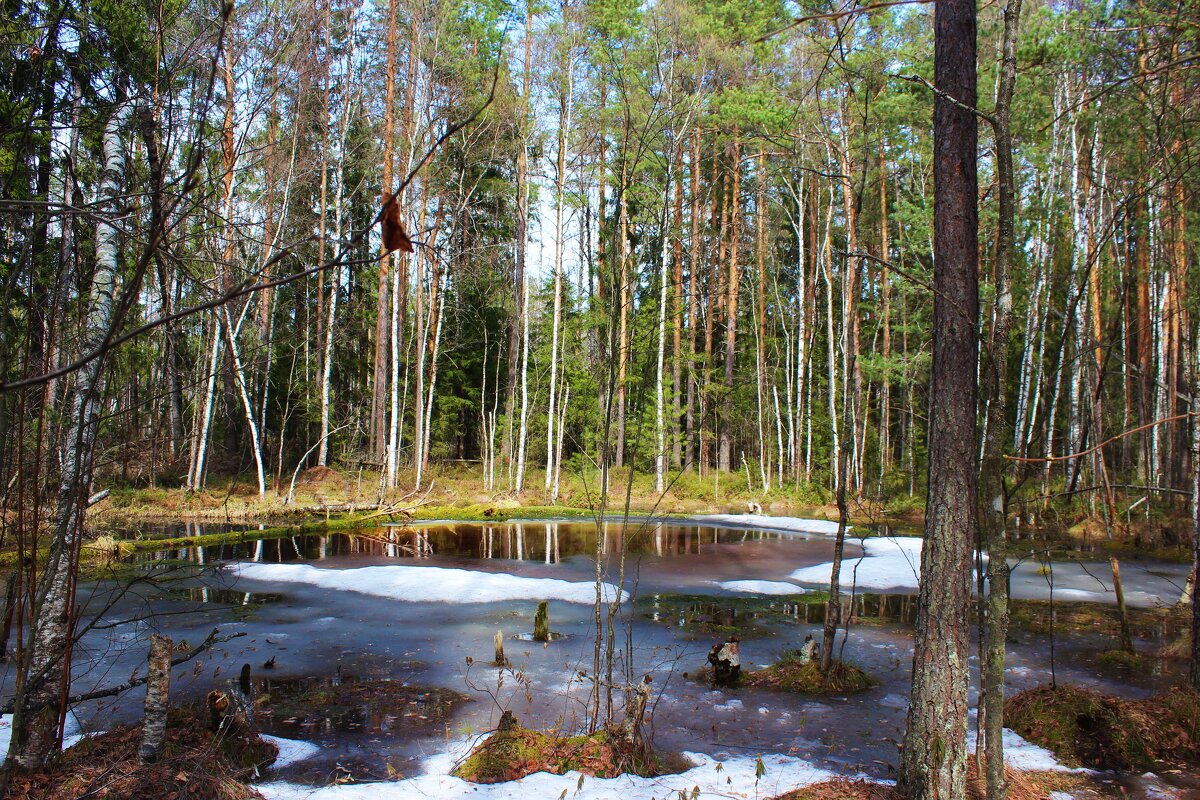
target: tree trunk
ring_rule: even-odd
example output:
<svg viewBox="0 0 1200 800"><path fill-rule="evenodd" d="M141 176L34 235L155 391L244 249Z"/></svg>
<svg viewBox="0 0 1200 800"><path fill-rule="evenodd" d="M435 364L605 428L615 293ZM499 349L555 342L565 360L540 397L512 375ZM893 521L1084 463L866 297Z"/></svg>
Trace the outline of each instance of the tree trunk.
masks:
<svg viewBox="0 0 1200 800"><path fill-rule="evenodd" d="M378 464L383 464L387 456L388 437L386 404L387 400L389 337L389 270L392 265L392 256L384 247L380 255L378 272L370 434L372 459ZM382 201L386 202L394 190L395 80L397 49L397 15L399 0L389 0L387 23L387 61L385 80L382 180Z"/></svg>
<svg viewBox="0 0 1200 800"><path fill-rule="evenodd" d="M555 236L551 354L547 419L547 452L545 489L550 491L556 474L555 412L558 370L558 343L562 312L563 212L566 160L566 138L571 119L572 93L569 65L565 62L561 65L566 76L567 85L565 95L560 96L558 144L555 183Z"/></svg>
<svg viewBox="0 0 1200 800"><path fill-rule="evenodd" d="M935 55L934 175L935 194L934 239L935 285L929 443L929 481L910 702L898 786L912 800L950 800L966 796L966 747L971 549L976 540L978 287L977 216L977 122L973 113L955 104L976 107L976 8L969 0L936 0Z"/></svg>
<svg viewBox="0 0 1200 800"><path fill-rule="evenodd" d="M152 634L148 658L148 666L142 735L138 753L139 759L143 764L152 763L158 760L164 746L166 733L170 683L172 643L171 637Z"/></svg>
<svg viewBox="0 0 1200 800"><path fill-rule="evenodd" d="M1194 355L1195 361L1192 384L1192 468L1193 560L1192 572L1193 576L1191 598L1192 614L1191 629L1192 639L1189 677L1191 686L1200 692L1200 572L1196 572L1200 564L1200 346L1196 346ZM1200 342L1200 328L1198 328L1195 341Z"/></svg>
<svg viewBox="0 0 1200 800"><path fill-rule="evenodd" d="M720 471L729 471L731 467L732 434L730 430L731 422L729 410L732 405L734 389L734 374L736 358L738 297L740 285L739 250L740 202L740 140L738 128L735 124L732 154L732 187L730 192L729 209L730 222L728 232L730 238L727 288L724 364L725 413L721 414L718 466Z"/></svg>
<svg viewBox="0 0 1200 800"><path fill-rule="evenodd" d="M997 307L989 344L990 360L982 374L988 419L980 475L982 537L988 549L987 598L985 609L985 641L981 672L983 737L980 749L986 756L986 784L988 800L1004 800L1007 796L1003 749L1004 670L1009 617L1008 600L1009 566L1007 562L1007 500L1004 478L1004 449L1011 440L1005 399L1008 382L1008 341L1013 315L1013 296L1010 277L1015 248L1015 219L1016 191L1014 182L1013 151L1009 122L1017 66L1016 53L1022 0L1009 0L1004 10L1002 61L993 117L998 197L997 242L995 252L995 275Z"/></svg>
<svg viewBox="0 0 1200 800"><path fill-rule="evenodd" d="M94 448L100 420L104 356L88 362L74 374L70 432L65 441L56 509L51 521L52 541L48 559L37 586L32 625L18 678L9 758L24 769L40 769L60 746L61 722L59 697L64 686L69 686L76 572L84 518L92 477ZM91 283L90 303L79 353L89 353L103 344L112 320L117 280L121 232L116 222L97 222L95 248L96 268ZM134 107L126 100L116 108L106 127L103 140L104 164L95 211L114 220L121 218L125 204L120 191L126 163L120 132Z"/></svg>

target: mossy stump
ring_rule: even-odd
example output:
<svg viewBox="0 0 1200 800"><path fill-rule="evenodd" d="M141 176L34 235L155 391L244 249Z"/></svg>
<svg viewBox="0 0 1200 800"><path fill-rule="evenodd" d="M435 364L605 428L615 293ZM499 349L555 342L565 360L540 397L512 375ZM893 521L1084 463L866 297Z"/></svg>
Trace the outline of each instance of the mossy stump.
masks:
<svg viewBox="0 0 1200 800"><path fill-rule="evenodd" d="M665 761L643 747L629 745L621 737L602 730L590 735L562 736L524 728L510 711L505 711L496 731L474 748L468 757L453 771L453 775L469 782L489 784L516 780L537 772L547 772L560 775L572 771L602 778L613 778L625 773L651 777L669 772Z"/></svg>
<svg viewBox="0 0 1200 800"><path fill-rule="evenodd" d="M805 659L796 650L784 653L778 662L765 669L744 673L742 684L750 687L818 695L837 695L865 691L879 684L876 680L854 665L840 661L833 662L828 673L822 672L819 662Z"/></svg>
<svg viewBox="0 0 1200 800"><path fill-rule="evenodd" d="M535 613L533 637L534 641L543 642L549 642L551 638L548 617L548 601L543 600L539 604Z"/></svg>

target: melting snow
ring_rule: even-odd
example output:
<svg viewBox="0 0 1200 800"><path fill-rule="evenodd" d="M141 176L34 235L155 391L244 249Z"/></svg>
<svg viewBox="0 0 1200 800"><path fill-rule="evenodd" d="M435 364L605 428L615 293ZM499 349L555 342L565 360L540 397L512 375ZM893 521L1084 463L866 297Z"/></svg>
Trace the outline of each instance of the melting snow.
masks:
<svg viewBox="0 0 1200 800"><path fill-rule="evenodd" d="M794 584L780 581L750 580L737 580L733 581L723 581L716 584L728 591L745 593L771 595L791 595L804 594L806 590Z"/></svg>
<svg viewBox="0 0 1200 800"><path fill-rule="evenodd" d="M616 796L625 800L646 800L683 795L702 798L754 798L771 797L801 787L833 778L834 774L803 760L783 755L764 755L760 758L765 771L761 778L756 778L757 758L741 756L719 761L708 755L684 753L696 765L684 773L650 778L627 775L612 779L602 779L571 772L561 776L540 772L516 781L496 784L472 784L447 775L451 762L445 758L437 758L426 764L426 768L441 770L405 780L386 783L330 786L320 788L284 782L262 784L255 787L269 800L410 800L415 797L436 800L469 797L473 800L524 800L528 798L556 798L564 795L575 800L610 800Z"/></svg>
<svg viewBox="0 0 1200 800"><path fill-rule="evenodd" d="M695 517L694 520L700 525L716 524L800 534L836 535L839 523L835 521L791 517L748 514L715 514ZM847 531L852 530L848 526Z"/></svg>
<svg viewBox="0 0 1200 800"><path fill-rule="evenodd" d="M920 570L922 539L915 537L874 537L861 540L864 555L860 558L847 558L843 560L840 573L840 583L843 588L874 589L917 589ZM802 583L828 585L832 574L832 561L793 571L789 577Z"/></svg>
<svg viewBox="0 0 1200 800"><path fill-rule="evenodd" d="M320 751L320 747L310 742L282 738L263 734L260 738L275 745L278 750L277 758L271 766L275 769L280 769L313 757Z"/></svg>
<svg viewBox="0 0 1200 800"><path fill-rule="evenodd" d="M591 604L595 599L595 584L591 582L573 582L557 579L523 577L509 574L436 567L387 565L344 569L323 569L304 564L237 563L227 567L236 576L276 583L302 583L329 589L344 590L410 602L479 603L532 599ZM615 586L603 584L605 601L615 598Z"/></svg>

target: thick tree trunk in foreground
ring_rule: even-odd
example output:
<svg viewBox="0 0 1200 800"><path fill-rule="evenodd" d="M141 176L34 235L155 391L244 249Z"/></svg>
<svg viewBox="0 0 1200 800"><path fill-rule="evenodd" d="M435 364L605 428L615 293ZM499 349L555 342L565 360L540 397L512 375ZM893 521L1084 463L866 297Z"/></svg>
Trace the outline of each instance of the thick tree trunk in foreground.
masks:
<svg viewBox="0 0 1200 800"><path fill-rule="evenodd" d="M75 373L70 432L66 440L57 505L52 521L53 536L49 558L37 589L33 626L18 685L9 757L24 769L39 769L59 749L60 705L58 701L65 674L69 672L76 567L84 517L91 484L94 446L100 419L100 394L104 357L89 361ZM96 268L92 281L90 308L79 353L91 352L102 344L111 324L117 280L120 232L115 223L101 222L97 224L95 252ZM96 212L118 219L125 208L120 194L126 163L120 132L133 107L127 103L117 107L106 128L104 138L104 164Z"/></svg>
<svg viewBox="0 0 1200 800"><path fill-rule="evenodd" d="M971 550L976 538L976 427L978 319L976 121L973 112L957 105L955 101L973 109L976 104L976 4L963 0L938 0L936 8L935 59L934 171L935 192L935 285L929 447L929 477L911 696L899 781L900 790L915 800L954 800L965 797L969 643L967 621L970 598Z"/></svg>

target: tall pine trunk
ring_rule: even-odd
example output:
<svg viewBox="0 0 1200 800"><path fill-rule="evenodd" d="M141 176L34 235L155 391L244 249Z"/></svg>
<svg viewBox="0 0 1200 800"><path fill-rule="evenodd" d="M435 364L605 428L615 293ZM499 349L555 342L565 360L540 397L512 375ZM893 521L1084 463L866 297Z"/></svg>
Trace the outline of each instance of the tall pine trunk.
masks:
<svg viewBox="0 0 1200 800"><path fill-rule="evenodd" d="M976 540L978 287L977 216L977 121L972 110L976 105L976 9L973 0L937 0L935 29L934 184L934 281L935 285L929 440L929 478L910 702L898 788L913 800L955 800L966 795L966 736L968 705L968 614L971 595L970 572L972 548Z"/></svg>

